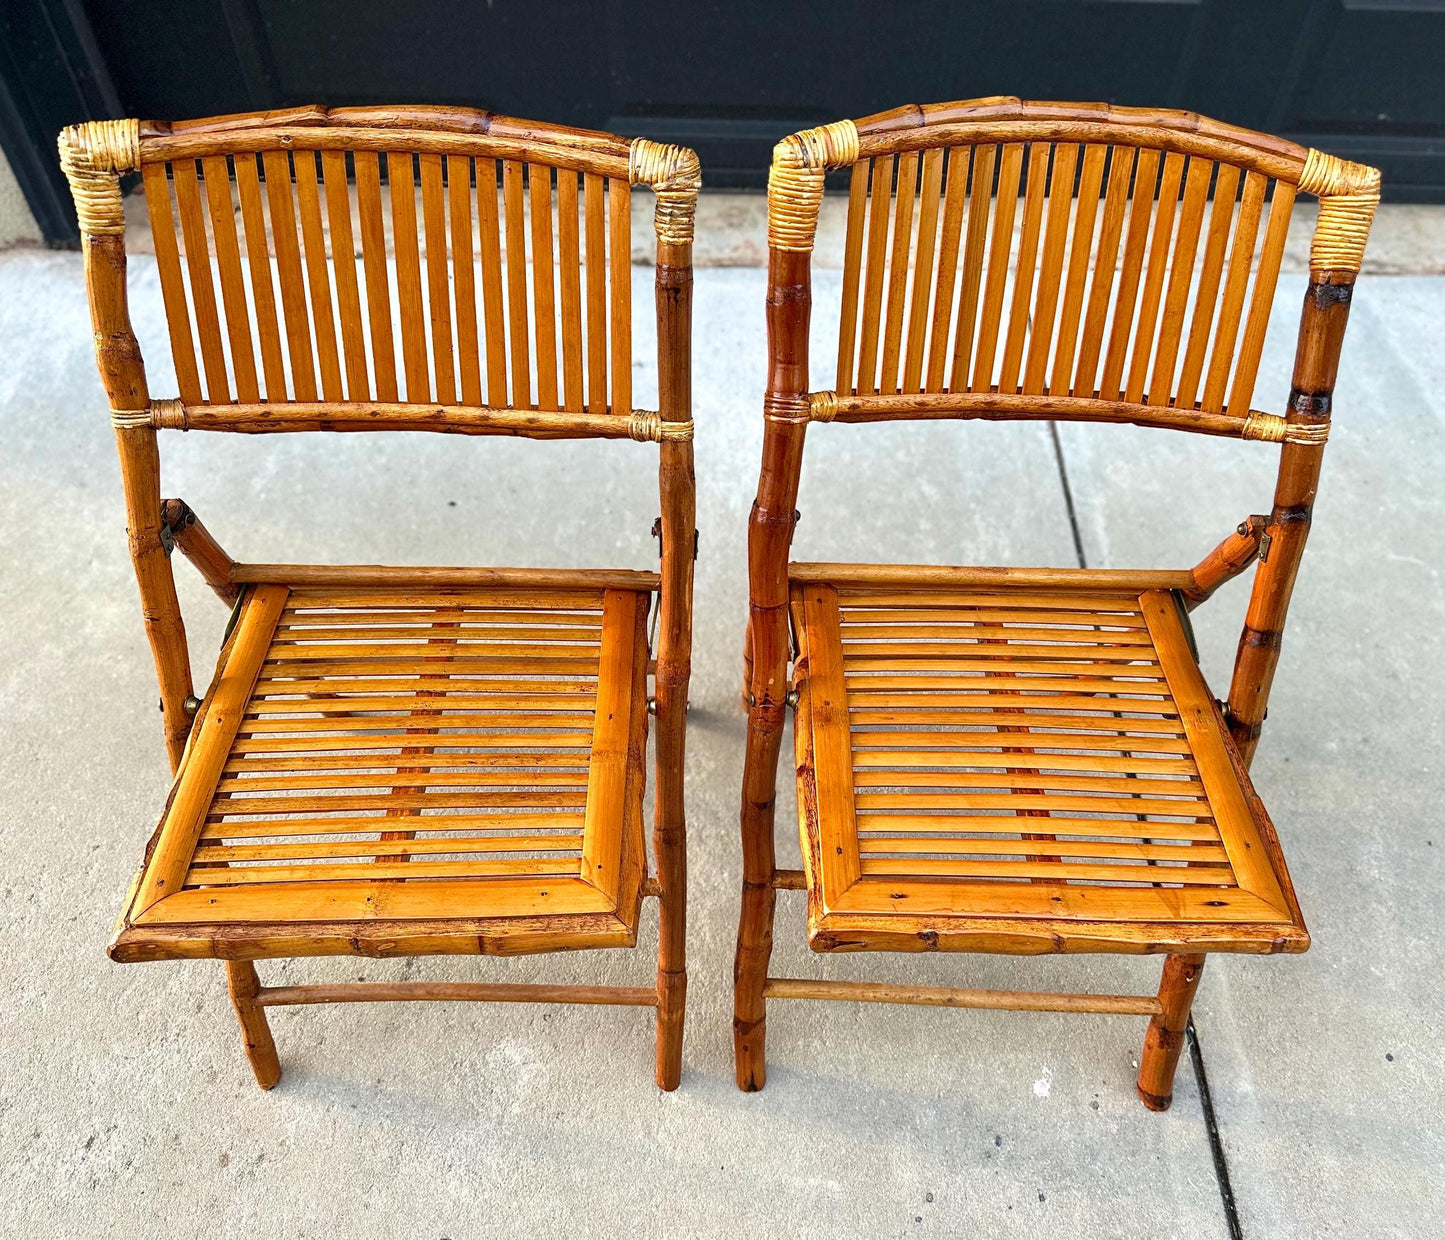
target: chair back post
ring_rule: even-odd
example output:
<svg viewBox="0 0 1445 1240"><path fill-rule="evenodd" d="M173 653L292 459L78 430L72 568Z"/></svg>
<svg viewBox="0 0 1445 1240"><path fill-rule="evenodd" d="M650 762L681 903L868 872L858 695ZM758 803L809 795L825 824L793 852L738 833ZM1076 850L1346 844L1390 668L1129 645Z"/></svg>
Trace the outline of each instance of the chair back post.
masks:
<svg viewBox="0 0 1445 1240"><path fill-rule="evenodd" d="M765 426L761 473L749 529L750 608L748 625L750 731L755 739L768 739L775 753L786 702L789 647L787 559L797 518L796 505L805 432L810 417L808 352L811 305L811 257L826 171L850 165L857 159L858 134L850 120L791 135L775 148L768 189L769 272L766 308L769 372L764 404ZM746 803L765 811L768 858L771 854L771 805L775 760L754 773L766 783L745 791ZM752 847L745 830L745 851Z"/></svg>
<svg viewBox="0 0 1445 1240"><path fill-rule="evenodd" d="M664 1088L675 1088L681 1067L681 1025L685 995L686 820L684 799L685 723L691 667L694 563L696 544L696 494L691 438L664 437L659 445L659 472L661 561L655 683L656 719L654 825L653 838L660 888L658 990L659 1024L676 1023L680 1036L658 1040L658 1082ZM630 180L651 187L655 197L654 228L656 236L655 294L660 419L665 423L691 424L692 243L700 172L699 160L691 149L636 139L630 150Z"/></svg>
<svg viewBox="0 0 1445 1240"><path fill-rule="evenodd" d="M1311 245L1310 278L1301 315L1287 419L1288 424L1313 428L1313 435L1283 442L1272 511L1265 530L1266 543L1255 573L1251 597L1237 653L1226 713L1231 733L1247 765L1251 761L1259 738L1282 642L1282 631L1309 528L1322 457L1331 417L1333 389L1354 286L1380 193L1380 173L1375 169L1311 150L1300 178L1299 190L1319 197L1320 211Z"/></svg>
<svg viewBox="0 0 1445 1240"><path fill-rule="evenodd" d="M185 704L193 692L186 638L170 562L163 544L158 450L143 359L130 322L126 284L125 224L119 181L121 174L139 169L139 123L133 119L87 122L65 129L58 138L60 161L72 191L81 232L86 282L99 373L109 399L124 488L129 549L140 592L147 633L159 680L165 743L173 772L180 763L192 721Z"/></svg>

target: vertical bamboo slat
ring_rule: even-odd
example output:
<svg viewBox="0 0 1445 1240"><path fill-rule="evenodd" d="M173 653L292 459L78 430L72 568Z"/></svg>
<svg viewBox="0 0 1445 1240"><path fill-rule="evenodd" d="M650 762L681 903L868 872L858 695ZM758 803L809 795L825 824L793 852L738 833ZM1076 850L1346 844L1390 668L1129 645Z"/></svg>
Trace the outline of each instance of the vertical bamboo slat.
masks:
<svg viewBox="0 0 1445 1240"><path fill-rule="evenodd" d="M421 282L419 236L416 208L416 184L413 155L406 152L388 152L386 158L390 195L398 309L400 317L406 401L426 403L430 398L425 312Z"/></svg>
<svg viewBox="0 0 1445 1240"><path fill-rule="evenodd" d="M607 314L604 179L595 173L585 173L583 183L585 242L586 291L587 410L596 413L605 412L607 401Z"/></svg>
<svg viewBox="0 0 1445 1240"><path fill-rule="evenodd" d="M181 273L176 228L172 211L170 186L164 165L152 164L143 168L143 183L157 261L157 266L181 400L198 405L202 399L195 347L192 340L188 303Z"/></svg>
<svg viewBox="0 0 1445 1240"><path fill-rule="evenodd" d="M1194 157L1189 162L1174 251L1171 261L1167 290L1155 350L1154 367L1147 387L1147 400L1150 405L1167 405L1172 394L1187 301L1193 280L1195 259L1207 197L1215 166L1209 161Z"/></svg>
<svg viewBox="0 0 1445 1240"><path fill-rule="evenodd" d="M968 199L966 239L962 265L958 315L955 330L949 391L970 391L970 376L988 229L992 205L993 179L998 147L992 144L976 149L972 159ZM1007 169L1001 171L1001 179L1007 179Z"/></svg>
<svg viewBox="0 0 1445 1240"><path fill-rule="evenodd" d="M1030 146L1025 192L1024 211L1004 348L999 380L1000 391L1014 392L1018 386L1025 338L1030 326L1029 312L1037 274L1037 257L1043 211L1046 198L1051 147L1046 143L1036 142Z"/></svg>
<svg viewBox="0 0 1445 1240"><path fill-rule="evenodd" d="M930 299L933 292L936 234L940 204L944 151L939 147L924 153L919 194L920 202L913 284L908 322L907 344L902 391L912 393L920 392L930 315Z"/></svg>
<svg viewBox="0 0 1445 1240"><path fill-rule="evenodd" d="M1086 314L1071 391L1073 395L1088 397L1096 390L1100 356L1113 292L1125 211L1128 204L1131 181L1138 152L1134 148L1114 146L1109 148L1109 176L1088 298Z"/></svg>
<svg viewBox="0 0 1445 1240"><path fill-rule="evenodd" d="M628 415L632 408L631 268L630 213L630 189L627 182L609 178L607 196L609 232L608 242L610 262L609 293L611 316L611 407L614 413Z"/></svg>
<svg viewBox="0 0 1445 1240"><path fill-rule="evenodd" d="M186 266L205 376L208 402L224 404L230 400L227 370L212 276L209 247L194 160L183 160L174 164L172 170L176 201L185 249Z"/></svg>
<svg viewBox="0 0 1445 1240"><path fill-rule="evenodd" d="M561 314L562 364L564 384L564 409L581 412L584 406L584 367L581 299L581 256L578 211L579 204L578 173L564 169L557 172L559 283Z"/></svg>
<svg viewBox="0 0 1445 1240"><path fill-rule="evenodd" d="M442 404L456 403L456 369L453 348L450 273L446 227L447 208L445 197L442 156L423 152L419 157L422 191L429 319L435 399Z"/></svg>
<svg viewBox="0 0 1445 1240"><path fill-rule="evenodd" d="M1217 329L1206 377L1202 408L1211 412L1221 411L1232 364L1255 247L1268 178L1252 171L1247 173L1232 245Z"/></svg>
<svg viewBox="0 0 1445 1240"><path fill-rule="evenodd" d="M1226 251L1234 216L1240 169L1230 164L1219 164L1210 215L1210 222L1182 370L1177 387L1176 406L1191 408L1197 399L1204 361L1219 302L1219 291Z"/></svg>
<svg viewBox="0 0 1445 1240"><path fill-rule="evenodd" d="M1074 192L1074 176L1080 150L1076 144L1055 145L1050 173L1047 217L1023 385L1024 391L1035 395L1043 391L1057 314L1061 278Z"/></svg>
<svg viewBox="0 0 1445 1240"><path fill-rule="evenodd" d="M259 400L251 327L239 246L228 161L223 155L202 159L202 169L225 316L232 371L238 400L253 403Z"/></svg>
<svg viewBox="0 0 1445 1240"><path fill-rule="evenodd" d="M1174 151L1166 154L1155 211L1155 217L1124 398L1133 404L1142 401L1155 339L1164 280L1172 248L1173 231L1185 158Z"/></svg>
<svg viewBox="0 0 1445 1240"><path fill-rule="evenodd" d="M1137 152L1127 231L1125 239L1117 295L1114 305L1099 392L1101 399L1116 400L1121 398L1125 363L1132 333L1150 223L1153 217L1160 156L1159 151L1145 148Z"/></svg>
<svg viewBox="0 0 1445 1240"><path fill-rule="evenodd" d="M1068 395L1072 389L1072 380L1094 240L1094 226L1097 218L1107 147L1099 144L1085 146L1080 176L1080 185L1069 254L1063 301L1059 316L1058 339L1046 390L1053 395Z"/></svg>
<svg viewBox="0 0 1445 1240"><path fill-rule="evenodd" d="M899 389L899 365L905 314L906 295L910 272L910 250L913 237L913 214L917 191L918 153L910 151L899 156L894 204L894 211L882 359L878 391L884 393L897 393Z"/></svg>
<svg viewBox="0 0 1445 1240"><path fill-rule="evenodd" d="M507 299L508 303L508 336L510 348L511 401L515 408L531 407L531 355L526 286L526 261L523 165L516 161L503 161L503 205L505 218Z"/></svg>
<svg viewBox="0 0 1445 1240"><path fill-rule="evenodd" d="M393 331L381 198L379 157L375 152L358 152L354 155L358 204L375 388L378 400L394 402L398 399Z"/></svg>
<svg viewBox="0 0 1445 1240"><path fill-rule="evenodd" d="M341 373L331 295L331 279L327 259L325 232L322 225L315 153L298 151L294 157L295 179L313 321L315 328L315 343L321 378L322 397L329 402L343 400ZM341 267L343 256L338 255L336 265Z"/></svg>
<svg viewBox="0 0 1445 1240"><path fill-rule="evenodd" d="M456 311L456 343L462 402L469 405L483 405L476 300L476 254L473 232L472 201L472 161L467 156L448 156L446 167Z"/></svg>
<svg viewBox="0 0 1445 1240"><path fill-rule="evenodd" d="M538 402L541 408L559 408L557 361L557 342L552 211L551 172L546 166L533 164L527 170L530 209L533 279L534 314L537 345ZM627 247L630 262L630 237Z"/></svg>
<svg viewBox="0 0 1445 1240"><path fill-rule="evenodd" d="M291 384L296 400L314 401L317 396L311 341L311 330L305 298L305 283L297 234L290 160L286 151L268 151L263 154L267 201L270 211L270 234L273 241L291 371Z"/></svg>
<svg viewBox="0 0 1445 1240"><path fill-rule="evenodd" d="M486 358L488 403L503 407L508 403L507 370L507 343L502 286L502 267L496 161L489 159L475 160L483 297L484 334L486 345Z"/></svg>
<svg viewBox="0 0 1445 1240"><path fill-rule="evenodd" d="M1252 398L1295 195L1294 187L1275 181L1269 221L1259 259L1249 311L1231 385L1226 411L1234 416L1243 417L1248 414Z"/></svg>
<svg viewBox="0 0 1445 1240"><path fill-rule="evenodd" d="M958 147L948 151L945 199L939 244L938 271L930 336L929 356L924 386L925 391L940 392L944 391L945 371L948 362L960 246L970 167L975 147Z"/></svg>
<svg viewBox="0 0 1445 1240"><path fill-rule="evenodd" d="M850 174L849 199L843 267L838 356L834 389L841 393L851 393L854 386L853 366L858 344L857 337L858 302L861 273L864 227L868 204L869 162L860 161L853 164Z"/></svg>
<svg viewBox="0 0 1445 1240"><path fill-rule="evenodd" d="M997 198L993 210L977 348L972 367L970 391L986 391L992 386L1012 242L1013 224L1018 202L1018 191L1023 163L1023 144L1012 143L1004 145L1000 162ZM975 177L974 202L977 198L978 185ZM960 320L960 334L964 326Z"/></svg>
<svg viewBox="0 0 1445 1240"><path fill-rule="evenodd" d="M872 160L867 246L867 260L862 324L858 358L857 391L861 394L873 394L879 391L878 369L879 359L878 350L884 287L884 278L894 166L893 156L887 156Z"/></svg>
<svg viewBox="0 0 1445 1240"><path fill-rule="evenodd" d="M353 401L366 401L370 395L366 348L357 271L357 252L352 220L345 152L325 150L322 154L322 171L335 274L336 289L346 376L346 399Z"/></svg>
<svg viewBox="0 0 1445 1240"><path fill-rule="evenodd" d="M235 156L234 167L246 245L248 268L251 274L251 288L267 399L275 402L287 400L286 372L282 353L265 212L259 178L256 155Z"/></svg>

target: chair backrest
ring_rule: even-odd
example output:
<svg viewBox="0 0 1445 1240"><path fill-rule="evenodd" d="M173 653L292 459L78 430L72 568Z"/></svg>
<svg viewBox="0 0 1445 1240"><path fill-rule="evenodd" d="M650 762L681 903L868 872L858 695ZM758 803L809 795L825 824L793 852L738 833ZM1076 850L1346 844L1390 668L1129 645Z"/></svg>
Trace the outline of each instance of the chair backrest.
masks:
<svg viewBox="0 0 1445 1240"><path fill-rule="evenodd" d="M770 363L765 454L751 552L754 616L786 601L786 566L804 429L810 421L860 422L909 418L1060 419L1133 423L1284 444L1273 517L1240 527L1273 554L1261 560L1241 664L1251 643L1275 648L1308 523L1348 304L1379 195L1378 171L1187 113L997 98L902 109L795 134L778 145L769 182ZM1292 393L1283 415L1253 408L1254 390L1294 199L1300 191L1320 198ZM828 170L850 169L837 365L833 390L812 390L808 380L809 264ZM1245 670L1262 687L1230 697L1250 753L1274 663Z"/></svg>
<svg viewBox="0 0 1445 1240"><path fill-rule="evenodd" d="M155 432L164 429L249 432L419 430L551 438L624 438L661 443L662 562L660 666L687 662L694 534L691 399L691 245L700 166L692 150L454 108L302 108L178 123L103 120L74 126L60 134L59 147L81 225L97 359L118 435L132 548L162 680L172 751L185 726L164 683L163 648L185 643L163 545ZM139 171L150 218L179 391L176 399L152 399L127 307L121 175ZM632 398L631 186L644 185L655 193L658 408L637 409Z"/></svg>

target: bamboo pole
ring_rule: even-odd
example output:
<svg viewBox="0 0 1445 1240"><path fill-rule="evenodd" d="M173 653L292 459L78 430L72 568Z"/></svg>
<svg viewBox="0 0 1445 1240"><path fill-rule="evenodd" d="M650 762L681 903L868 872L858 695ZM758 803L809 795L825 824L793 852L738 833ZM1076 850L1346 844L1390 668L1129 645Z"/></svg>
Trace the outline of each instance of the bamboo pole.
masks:
<svg viewBox="0 0 1445 1240"><path fill-rule="evenodd" d="M1193 586L1182 591L1191 608L1208 599L1218 588L1243 572L1253 563L1258 554L1267 518L1260 515L1251 515L1190 571Z"/></svg>
<svg viewBox="0 0 1445 1240"><path fill-rule="evenodd" d="M345 432L422 431L451 434L506 435L537 439L608 438L650 442L691 439L692 425L690 419L664 420L655 411L606 409L596 412L515 409L507 407L444 405L423 403L295 402L279 405L185 405L177 412L162 407L155 419L161 428L261 434L313 431Z"/></svg>
<svg viewBox="0 0 1445 1240"><path fill-rule="evenodd" d="M76 201L98 370L110 402L125 495L128 541L160 687L164 737L173 772L179 765L192 720L184 705L193 692L185 633L171 567L162 543L159 462L155 432L144 417L150 401L143 361L128 313L124 224L118 174L138 167L136 122L90 122L63 131L59 143L61 162Z"/></svg>
<svg viewBox="0 0 1445 1240"><path fill-rule="evenodd" d="M261 987L252 998L255 1007L410 1001L467 1001L636 1006L656 1006L658 998L655 988L558 984L471 983L431 981L299 985L282 987Z"/></svg>
<svg viewBox="0 0 1445 1240"><path fill-rule="evenodd" d="M166 499L161 504L161 520L184 555L197 569L208 586L226 603L233 604L240 593L240 586L233 582L231 576L236 564L223 550L185 502L179 499Z"/></svg>
<svg viewBox="0 0 1445 1240"><path fill-rule="evenodd" d="M230 580L237 584L274 583L297 587L418 586L445 586L457 588L517 587L521 588L656 591L660 585L658 573L630 570L415 567L250 564L235 564Z"/></svg>
<svg viewBox="0 0 1445 1240"><path fill-rule="evenodd" d="M1166 957L1158 997L1159 1011L1151 1018L1141 1056L1137 1087L1139 1095L1145 1106L1154 1111L1166 1111L1171 1104L1175 1072L1185 1039L1190 1010L1204 967L1204 954L1171 954Z"/></svg>
<svg viewBox="0 0 1445 1240"><path fill-rule="evenodd" d="M1159 1016L1165 1009L1160 999L1144 996L991 990L897 985L880 983L769 978L764 986L767 998L831 1000L979 1009Z"/></svg>
<svg viewBox="0 0 1445 1240"><path fill-rule="evenodd" d="M661 562L655 680L656 723L653 845L658 867L659 937L657 983L656 1081L660 1089L673 1090L680 1083L687 976L685 954L687 873L684 783L686 720L691 664L696 508L693 451L689 440L663 440L659 466ZM634 142L630 181L651 185L657 200L654 216L657 245L655 291L660 408L664 427L691 422L692 243L694 211L700 175L697 157L689 150L641 141Z"/></svg>
<svg viewBox="0 0 1445 1240"><path fill-rule="evenodd" d="M1259 739L1282 643L1283 629L1300 561L1309 532L1324 446L1286 443L1282 447L1273 505L1264 534L1268 539L1268 551L1261 556L1236 656L1226 715L1232 736L1247 766L1251 761ZM1337 366L1354 283L1354 272L1323 272L1313 279L1306 293L1300 327L1291 398L1291 418L1328 427Z"/></svg>
<svg viewBox="0 0 1445 1240"><path fill-rule="evenodd" d="M266 1015L257 997L263 993L254 962L227 960L225 966L229 993L238 1019L242 1028L246 1053L260 1087L264 1090L272 1089L280 1080L281 1069Z"/></svg>
<svg viewBox="0 0 1445 1240"><path fill-rule="evenodd" d="M1312 428L1290 427L1285 418L1254 409L1245 417L1197 408L1177 408L1170 404L1149 404L1147 395L1136 401L1102 399L1099 395L1041 395L991 389L985 391L878 395L852 395L821 392L810 395L810 418L814 421L850 423L945 419L1004 421L1030 420L1125 424L1271 442L1296 436L1313 443L1320 432Z"/></svg>

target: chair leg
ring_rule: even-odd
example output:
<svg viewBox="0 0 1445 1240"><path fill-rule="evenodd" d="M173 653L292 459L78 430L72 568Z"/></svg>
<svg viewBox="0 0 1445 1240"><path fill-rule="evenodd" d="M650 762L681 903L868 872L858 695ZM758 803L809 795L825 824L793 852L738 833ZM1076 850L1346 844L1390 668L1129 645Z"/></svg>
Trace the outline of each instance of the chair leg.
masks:
<svg viewBox="0 0 1445 1240"><path fill-rule="evenodd" d="M225 961L230 996L244 1035L246 1053L259 1085L264 1090L269 1090L277 1084L281 1076L279 1061L264 1009L255 1003L255 998L261 988L255 965L249 961Z"/></svg>
<svg viewBox="0 0 1445 1240"><path fill-rule="evenodd" d="M661 891L659 899L659 948L657 978L656 1051L656 1084L665 1091L675 1090L680 1085L687 979L685 956L686 859L684 832L679 822L666 825L658 824L654 831L654 845L657 856ZM663 789L660 783L658 804L662 804Z"/></svg>
<svg viewBox="0 0 1445 1240"><path fill-rule="evenodd" d="M776 893L773 885L775 866L773 823L777 766L782 730L782 706L775 706L769 718L761 706L750 712L745 765L741 829L744 855L743 886L734 973L735 991L734 1032L736 1078L739 1088L749 1092L763 1089L766 1080L764 991L770 958Z"/></svg>
<svg viewBox="0 0 1445 1240"><path fill-rule="evenodd" d="M1164 1010L1152 1018L1146 1034L1137 1084L1139 1096L1147 1108L1156 1111L1165 1111L1171 1105L1175 1073L1185 1039L1185 1033L1194 996L1201 978L1205 960L1204 954L1171 954L1166 957L1158 996Z"/></svg>

